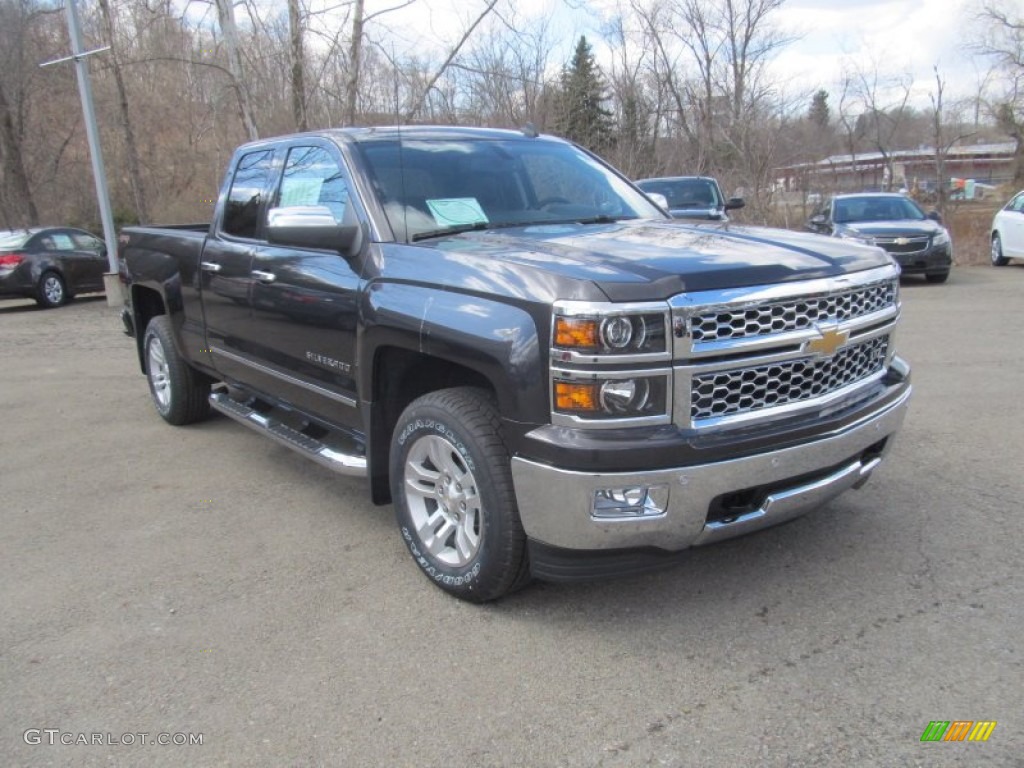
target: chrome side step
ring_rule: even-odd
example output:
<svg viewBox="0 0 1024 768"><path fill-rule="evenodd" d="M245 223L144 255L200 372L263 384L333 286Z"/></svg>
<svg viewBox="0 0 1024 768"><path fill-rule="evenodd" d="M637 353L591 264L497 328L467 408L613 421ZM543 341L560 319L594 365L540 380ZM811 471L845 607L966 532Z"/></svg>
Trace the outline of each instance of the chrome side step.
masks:
<svg viewBox="0 0 1024 768"><path fill-rule="evenodd" d="M367 463L364 455L345 453L297 430L270 415L263 414L243 403L238 402L223 392L214 392L208 397L211 407L238 422L256 431L338 473L349 476L365 477L367 473Z"/></svg>

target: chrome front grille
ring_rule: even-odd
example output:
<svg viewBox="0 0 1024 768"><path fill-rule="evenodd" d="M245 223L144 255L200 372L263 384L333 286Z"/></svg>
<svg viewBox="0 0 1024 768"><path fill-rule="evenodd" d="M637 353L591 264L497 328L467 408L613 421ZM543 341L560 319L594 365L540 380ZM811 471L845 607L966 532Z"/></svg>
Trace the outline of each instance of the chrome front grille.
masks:
<svg viewBox="0 0 1024 768"><path fill-rule="evenodd" d="M885 250L890 253L904 255L922 252L926 250L930 239L928 236L920 237L899 237L877 236L874 239L876 244Z"/></svg>
<svg viewBox="0 0 1024 768"><path fill-rule="evenodd" d="M770 286L681 294L670 299L673 335L673 422L683 429L720 430L848 407L869 396L884 374L894 354L893 335L899 315L898 267L891 265L845 276Z"/></svg>
<svg viewBox="0 0 1024 768"><path fill-rule="evenodd" d="M882 370L885 364L889 343L889 336L881 336L843 348L830 358L804 358L783 362L737 368L694 376L691 391L691 417L694 421L749 412L826 396Z"/></svg>
<svg viewBox="0 0 1024 768"><path fill-rule="evenodd" d="M896 277L871 284L841 291L834 294L766 302L748 306L729 307L692 316L690 320L690 333L695 344L726 339L737 339L811 328L821 321L840 322L871 314L894 304L898 288Z"/></svg>

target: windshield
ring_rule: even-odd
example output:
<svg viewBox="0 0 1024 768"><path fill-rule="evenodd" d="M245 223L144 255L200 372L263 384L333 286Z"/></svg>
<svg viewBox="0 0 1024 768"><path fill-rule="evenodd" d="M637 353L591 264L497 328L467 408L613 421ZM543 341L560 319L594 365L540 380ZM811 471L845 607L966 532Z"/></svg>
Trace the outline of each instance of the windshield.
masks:
<svg viewBox="0 0 1024 768"><path fill-rule="evenodd" d="M695 178L691 179L682 178L677 179L641 181L636 184L646 192L664 195L671 209L701 208L721 208L723 204L716 186L711 180Z"/></svg>
<svg viewBox="0 0 1024 768"><path fill-rule="evenodd" d="M833 221L837 223L908 220L922 220L927 217L914 202L902 196L894 195L892 196L871 196L842 198L834 201Z"/></svg>
<svg viewBox="0 0 1024 768"><path fill-rule="evenodd" d="M34 233L25 231L13 232L8 231L6 232L0 232L0 249L10 249L23 247Z"/></svg>
<svg viewBox="0 0 1024 768"><path fill-rule="evenodd" d="M640 218L665 218L649 200L598 160L569 144L525 137L521 139L470 139L404 140L400 146L395 140L368 141L359 143L376 191L398 241L409 241L450 229L486 228L577 221L603 221Z"/></svg>

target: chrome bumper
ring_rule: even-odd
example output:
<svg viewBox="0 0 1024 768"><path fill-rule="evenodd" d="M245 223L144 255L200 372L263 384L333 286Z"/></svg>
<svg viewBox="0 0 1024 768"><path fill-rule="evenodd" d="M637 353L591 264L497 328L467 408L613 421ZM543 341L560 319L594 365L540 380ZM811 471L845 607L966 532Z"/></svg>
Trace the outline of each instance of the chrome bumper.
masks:
<svg viewBox="0 0 1024 768"><path fill-rule="evenodd" d="M780 523L810 511L848 489L864 483L893 443L887 439L882 455L862 457L866 450L898 431L904 419L911 391L909 385L899 400L838 432L799 446L723 462L638 473L589 473L563 470L520 458L512 460L512 472L519 510L526 534L534 541L563 549L602 550L650 547L672 551L722 540ZM668 489L663 515L634 518L597 519L591 515L596 493L607 488L662 486ZM707 517L712 501L721 495L759 486L773 487L757 508L727 519L708 522ZM822 477L827 468L834 469Z"/></svg>

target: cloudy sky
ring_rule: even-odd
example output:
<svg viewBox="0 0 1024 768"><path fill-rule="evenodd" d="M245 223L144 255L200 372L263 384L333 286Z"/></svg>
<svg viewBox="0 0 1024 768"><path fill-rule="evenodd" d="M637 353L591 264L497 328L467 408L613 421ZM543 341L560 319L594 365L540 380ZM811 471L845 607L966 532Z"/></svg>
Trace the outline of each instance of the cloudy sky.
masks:
<svg viewBox="0 0 1024 768"><path fill-rule="evenodd" d="M781 30L798 38L779 53L771 65L778 81L785 83L786 92L793 95L823 87L834 92L844 69L878 70L881 75L912 75L915 83L913 102L920 107L927 106L935 83L933 67L937 65L947 85L947 98L977 93L986 68L985 61L974 61L962 48L970 26L970 9L977 7L981 0L787 0L773 19ZM422 0L402 10L379 17L373 24L386 26L400 48L404 42L408 50L445 50L486 4L485 0ZM600 38L604 22L613 15L619 0L512 0L518 21L539 17L548 19L550 36L558 42L555 59L559 63L568 59L578 35L585 34L592 40L603 64L608 59ZM403 0L366 0L367 13L402 4Z"/></svg>
<svg viewBox="0 0 1024 768"><path fill-rule="evenodd" d="M964 95L977 91L987 68L986 61L976 60L964 50L964 42L971 25L971 10L978 4L973 0L789 0L777 15L780 25L801 35L801 39L786 48L774 63L775 70L793 82L812 88L819 82L825 85L839 82L844 68L852 66L898 75L909 73L915 79L915 100L927 102L927 93L935 87L935 65L947 84L947 95Z"/></svg>

